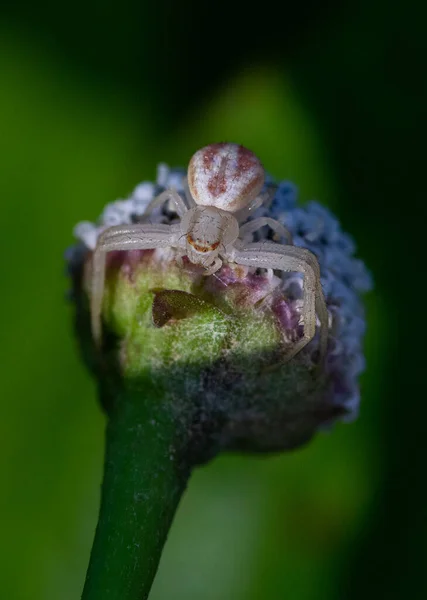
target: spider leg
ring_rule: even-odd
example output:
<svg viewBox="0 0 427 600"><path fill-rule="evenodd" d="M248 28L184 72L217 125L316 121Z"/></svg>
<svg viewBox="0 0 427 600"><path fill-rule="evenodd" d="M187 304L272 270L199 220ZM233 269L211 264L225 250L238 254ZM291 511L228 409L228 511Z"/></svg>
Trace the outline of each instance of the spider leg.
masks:
<svg viewBox="0 0 427 600"><path fill-rule="evenodd" d="M233 214L239 223L245 222L250 214L252 213L263 204L264 200L262 196L258 195L253 201L251 201L249 205L237 211Z"/></svg>
<svg viewBox="0 0 427 600"><path fill-rule="evenodd" d="M183 183L184 191L188 206L190 209L198 205L195 202L193 197L191 194L188 184L188 179L186 176L183 180Z"/></svg>
<svg viewBox="0 0 427 600"><path fill-rule="evenodd" d="M246 223L240 227L239 232L239 237L246 242L245 237L251 235L258 230L267 225L277 234L282 237L286 240L286 244L292 244L293 240L291 232L283 225L278 221L269 217L261 217Z"/></svg>
<svg viewBox="0 0 427 600"><path fill-rule="evenodd" d="M268 206L271 202L274 196L277 186L269 186L266 190L262 192L253 200L249 204L249 205L238 211L236 211L235 216L239 223L245 222L250 214L254 213L255 210L264 204Z"/></svg>
<svg viewBox="0 0 427 600"><path fill-rule="evenodd" d="M143 216L145 219L150 216L154 209L170 200L172 201L175 207L177 213L181 218L188 209L184 201L178 193L173 189L167 189L151 200L146 209Z"/></svg>
<svg viewBox="0 0 427 600"><path fill-rule="evenodd" d="M316 257L312 252L305 248L290 246L286 246L286 252L292 253L294 256L299 257L304 260L310 265L315 275L316 282L315 291L315 305L316 313L320 323L319 336L319 365L321 365L326 355L329 330L329 316L323 291L320 276L320 270L319 263Z"/></svg>
<svg viewBox="0 0 427 600"><path fill-rule="evenodd" d="M135 224L133 225L120 225L111 227L102 232L98 239L93 255L91 290L91 323L92 333L95 343L99 346L102 340L101 317L102 305L105 283L106 254L111 251L117 251L136 250L173 247L177 244L177 230L175 226L160 224L155 225Z"/></svg>
<svg viewBox="0 0 427 600"><path fill-rule="evenodd" d="M319 265L315 256L308 249L286 245L272 243L259 243L255 244L249 244L239 249L233 248L227 257L236 263L259 268L275 269L285 271L301 272L304 276L303 287L303 306L302 310L303 324L303 337L290 350L285 357L286 361L290 360L297 353L314 337L316 329L316 312L320 322L319 359L319 365L323 362L326 352L328 333L328 314L321 286Z"/></svg>

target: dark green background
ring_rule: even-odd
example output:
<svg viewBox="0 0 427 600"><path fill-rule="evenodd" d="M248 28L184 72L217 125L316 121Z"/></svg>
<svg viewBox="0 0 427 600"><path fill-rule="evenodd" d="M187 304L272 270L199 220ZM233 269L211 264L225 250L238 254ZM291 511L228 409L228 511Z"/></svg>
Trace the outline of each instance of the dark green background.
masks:
<svg viewBox="0 0 427 600"><path fill-rule="evenodd" d="M212 4L161 2L77 2L61 5L20 0L3 5L0 23L1 297L0 540L0 597L9 600L76 600L80 594L96 521L102 463L104 419L96 404L94 384L80 363L71 328L71 308L64 300L63 249L72 242L71 232L76 221L96 218L106 202L127 195L138 181L154 178L158 161L183 166L196 149L212 141L231 140L252 147L272 174L299 184L302 202L315 197L333 209L358 242L359 252L374 274L377 289L367 299L369 330L366 342L368 369L362 380L362 413L356 424L340 425L297 453L266 459L222 457L195 473L174 523L151 598L182 600L333 600L426 598L427 526L425 477L426 405L422 374L425 354L424 328L425 146L423 120L427 103L425 17L416 1L339 3L281 3L280 14L271 1L252 7L221 1Z"/></svg>

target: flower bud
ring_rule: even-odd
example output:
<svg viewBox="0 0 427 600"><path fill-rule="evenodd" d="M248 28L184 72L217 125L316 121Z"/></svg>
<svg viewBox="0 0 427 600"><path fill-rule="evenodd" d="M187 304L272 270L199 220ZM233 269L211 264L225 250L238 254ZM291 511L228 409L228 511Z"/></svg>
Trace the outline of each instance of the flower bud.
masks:
<svg viewBox="0 0 427 600"><path fill-rule="evenodd" d="M371 280L362 262L354 258L354 243L330 212L315 202L297 207L295 189L289 182L265 183L265 190L275 191L272 201L256 210L250 218L269 216L284 224L292 232L294 245L307 248L318 258L322 285L329 316L327 353L323 361L319 356L319 333L288 362L285 356L302 335L302 274L258 270L227 262L214 274L205 276L201 267L191 263L187 257L178 257L174 249L114 251L107 255L106 279L102 314L104 341L100 350L91 339L89 314L92 255L99 234L111 225L143 222L147 204L158 194L171 186L183 194L185 171L160 165L157 183L140 183L128 198L107 205L97 223L80 223L74 230L79 243L68 252L67 259L73 285L77 331L85 359L104 389L124 386L137 400L144 397L144 389L157 390L159 402L175 424L177 432L192 464L202 463L223 450L262 452L288 450L307 442L317 430L339 419L352 420L357 414L359 401L358 378L364 366L361 344L365 326L360 294L370 289ZM172 224L180 221L172 205L164 205L150 214L150 222ZM272 240L285 244L266 226L256 234L256 241ZM114 410L113 404L105 403L106 412Z"/></svg>

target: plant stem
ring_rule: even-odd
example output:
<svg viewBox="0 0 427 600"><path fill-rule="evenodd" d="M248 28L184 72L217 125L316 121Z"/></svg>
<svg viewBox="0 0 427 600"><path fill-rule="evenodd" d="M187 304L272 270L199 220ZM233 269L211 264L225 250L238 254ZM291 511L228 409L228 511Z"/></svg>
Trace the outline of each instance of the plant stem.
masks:
<svg viewBox="0 0 427 600"><path fill-rule="evenodd" d="M179 455L175 451L176 433L166 408L162 408L158 395L146 393L144 388L144 395L126 392L115 398L114 410L110 411L106 435L106 450L100 514L83 594L81 600L142 600L147 598L157 569L163 547L176 509L188 479L189 469L182 466Z"/></svg>

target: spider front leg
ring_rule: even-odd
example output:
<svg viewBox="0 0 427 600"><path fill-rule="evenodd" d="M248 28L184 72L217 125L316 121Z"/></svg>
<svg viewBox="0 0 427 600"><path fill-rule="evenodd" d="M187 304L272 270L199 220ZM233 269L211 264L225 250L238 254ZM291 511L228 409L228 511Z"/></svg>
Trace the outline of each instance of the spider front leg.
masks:
<svg viewBox="0 0 427 600"><path fill-rule="evenodd" d="M179 226L158 224L154 225L136 224L134 225L120 225L111 227L102 232L97 241L93 256L91 290L91 323L92 333L95 343L99 346L102 340L101 315L105 282L106 254L111 251L139 250L172 247L176 245L179 234Z"/></svg>
<svg viewBox="0 0 427 600"><path fill-rule="evenodd" d="M229 259L237 263L257 268L275 269L285 271L300 272L304 274L303 289L303 306L302 310L303 324L303 337L289 351L285 356L285 361L289 360L294 356L314 337L316 329L316 312L320 322L319 359L319 365L323 362L326 352L328 333L328 314L321 286L319 266L316 257L307 249L291 246L286 246L273 243L247 244L243 249L233 249L230 253Z"/></svg>
<svg viewBox="0 0 427 600"><path fill-rule="evenodd" d="M145 210L143 217L145 219L150 216L154 209L170 200L172 201L175 207L177 214L182 217L188 209L184 201L178 193L173 189L168 189L161 193L150 201L150 202Z"/></svg>

